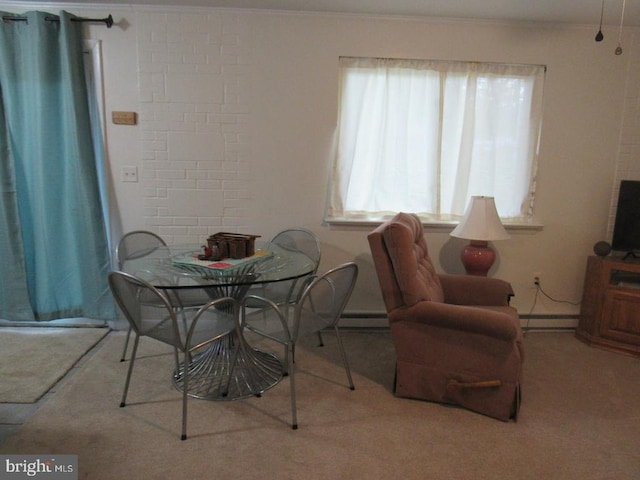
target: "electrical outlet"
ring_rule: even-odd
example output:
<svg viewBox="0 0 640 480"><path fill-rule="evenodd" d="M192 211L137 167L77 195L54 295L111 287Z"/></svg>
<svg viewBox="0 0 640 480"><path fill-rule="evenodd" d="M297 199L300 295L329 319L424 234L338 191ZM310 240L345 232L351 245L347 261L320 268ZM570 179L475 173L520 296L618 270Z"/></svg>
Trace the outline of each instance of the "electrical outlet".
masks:
<svg viewBox="0 0 640 480"><path fill-rule="evenodd" d="M121 169L121 182L138 182L138 174L137 167L133 166L122 166Z"/></svg>
<svg viewBox="0 0 640 480"><path fill-rule="evenodd" d="M540 284L541 274L540 272L534 272L533 275L533 281L534 285L538 286Z"/></svg>

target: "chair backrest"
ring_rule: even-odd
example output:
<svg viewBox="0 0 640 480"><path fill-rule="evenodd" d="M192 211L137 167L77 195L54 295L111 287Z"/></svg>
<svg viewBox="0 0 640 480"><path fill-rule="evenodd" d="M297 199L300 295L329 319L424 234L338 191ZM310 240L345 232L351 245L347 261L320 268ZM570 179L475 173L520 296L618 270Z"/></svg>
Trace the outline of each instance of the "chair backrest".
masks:
<svg viewBox="0 0 640 480"><path fill-rule="evenodd" d="M176 340L180 338L179 332L175 330L176 319L174 310L168 298L157 289L142 279L120 271L111 271L108 277L110 288L115 299L122 312L128 320L131 327L137 334L143 336L147 335L155 337L159 335L161 340L171 344L176 344Z"/></svg>
<svg viewBox="0 0 640 480"><path fill-rule="evenodd" d="M422 223L416 214L399 213L394 217L381 225L368 235L368 239L376 271L387 311L390 312L402 306L411 306L420 301L433 301L442 302L444 298L442 287L438 276L434 268L429 256Z"/></svg>
<svg viewBox="0 0 640 480"><path fill-rule="evenodd" d="M236 327L237 301L229 297L220 297L202 306L188 309L196 315L185 315L183 311L177 313L169 298L161 291L141 278L119 271L111 271L108 277L109 285L116 302L127 319L133 331L140 336L148 336L184 351L202 346L231 331Z"/></svg>
<svg viewBox="0 0 640 480"><path fill-rule="evenodd" d="M279 246L284 249L292 251L297 251L302 253L309 257L315 264L314 274L317 270L321 256L321 250L319 238L312 232L307 229L298 227L284 230L278 233L272 238L270 242Z"/></svg>
<svg viewBox="0 0 640 480"><path fill-rule="evenodd" d="M166 246L166 242L158 235L151 231L139 230L126 233L121 239L116 249L116 255L120 269L125 260L143 257L152 253L160 246Z"/></svg>
<svg viewBox="0 0 640 480"><path fill-rule="evenodd" d="M358 274L358 266L353 262L348 262L330 270L325 273L314 278L305 289L295 307L293 331L291 333L294 339L300 336L316 332L328 327L334 327L339 321L354 288Z"/></svg>

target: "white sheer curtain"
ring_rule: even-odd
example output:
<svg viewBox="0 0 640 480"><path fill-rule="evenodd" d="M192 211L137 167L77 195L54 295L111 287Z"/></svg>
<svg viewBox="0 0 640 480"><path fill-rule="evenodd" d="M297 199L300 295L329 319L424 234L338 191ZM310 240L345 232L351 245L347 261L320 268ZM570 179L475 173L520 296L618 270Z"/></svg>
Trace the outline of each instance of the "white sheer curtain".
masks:
<svg viewBox="0 0 640 480"><path fill-rule="evenodd" d="M533 196L534 177L541 115L542 89L545 69L541 66L387 59L340 58L340 99L337 147L328 212L329 217L379 216L407 210L435 220L456 219L463 215L469 198L474 195L494 196L499 213L503 218L523 219L530 216Z"/></svg>

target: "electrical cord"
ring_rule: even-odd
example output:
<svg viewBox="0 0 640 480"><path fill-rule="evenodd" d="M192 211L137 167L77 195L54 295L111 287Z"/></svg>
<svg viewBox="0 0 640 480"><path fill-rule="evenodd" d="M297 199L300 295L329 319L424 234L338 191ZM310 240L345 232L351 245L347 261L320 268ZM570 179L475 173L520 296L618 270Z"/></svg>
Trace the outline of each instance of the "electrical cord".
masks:
<svg viewBox="0 0 640 480"><path fill-rule="evenodd" d="M526 336L526 334L529 330L530 321L538 299L539 294L542 294L543 296L556 303L564 303L576 306L581 304L581 302L574 302L563 300L556 299L545 292L542 288L540 280L537 276L534 281L536 288L534 299L528 315L527 321L524 327L524 331L523 336Z"/></svg>
<svg viewBox="0 0 640 480"><path fill-rule="evenodd" d="M534 283L536 284L537 290L536 295L538 291L547 298L552 301L558 303L564 303L576 306L581 304L581 302L573 302L565 300L561 300L553 298L542 289L541 283L539 279L537 279Z"/></svg>
<svg viewBox="0 0 640 480"><path fill-rule="evenodd" d="M526 336L527 332L528 332L530 327L529 327L531 319L532 313L536 305L538 297L540 290L539 280L536 279L535 283L536 287L536 290L533 302L528 315L524 330L523 336Z"/></svg>

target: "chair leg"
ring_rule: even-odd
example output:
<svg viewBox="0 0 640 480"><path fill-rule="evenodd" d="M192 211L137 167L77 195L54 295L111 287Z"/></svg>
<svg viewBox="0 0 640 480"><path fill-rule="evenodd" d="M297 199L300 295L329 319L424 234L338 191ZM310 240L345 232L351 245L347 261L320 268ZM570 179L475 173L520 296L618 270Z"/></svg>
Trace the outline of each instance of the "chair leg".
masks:
<svg viewBox="0 0 640 480"><path fill-rule="evenodd" d="M293 362L293 352L290 352L288 356L288 365L290 385L291 397L292 421L292 429L298 429L297 416L296 398L295 391L295 374ZM292 349L294 344L291 344Z"/></svg>
<svg viewBox="0 0 640 480"><path fill-rule="evenodd" d="M121 358L120 361L123 362L125 361L126 354L132 330L131 327L129 327L127 333Z"/></svg>
<svg viewBox="0 0 640 480"><path fill-rule="evenodd" d="M334 329L343 360L345 370L347 374L349 385L351 390L354 390L355 388L352 378L346 354L342 340L337 326L335 326Z"/></svg>
<svg viewBox="0 0 640 480"><path fill-rule="evenodd" d="M188 382L188 376L189 369L188 367L190 359L190 352L185 351L184 358L183 385L183 395L182 418L182 427L181 440L186 440L187 436L187 420Z"/></svg>
<svg viewBox="0 0 640 480"><path fill-rule="evenodd" d="M322 347L324 346L322 334L319 330L317 333L317 334L319 342L319 346Z"/></svg>
<svg viewBox="0 0 640 480"><path fill-rule="evenodd" d="M394 395L396 394L397 386L397 362L394 371L394 375L392 391Z"/></svg>
<svg viewBox="0 0 640 480"><path fill-rule="evenodd" d="M513 422L517 422L518 418L518 415L521 403L521 388L519 382L516 386L516 390L515 391L511 418L515 421Z"/></svg>
<svg viewBox="0 0 640 480"><path fill-rule="evenodd" d="M136 334L130 360L122 398L121 400L120 407L124 407L126 404L126 399L127 395L133 368L137 352L140 336Z"/></svg>
<svg viewBox="0 0 640 480"><path fill-rule="evenodd" d="M180 372L180 356L178 347L175 345L173 346L174 358L176 372ZM187 368L189 364L185 362L183 368Z"/></svg>

